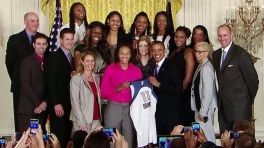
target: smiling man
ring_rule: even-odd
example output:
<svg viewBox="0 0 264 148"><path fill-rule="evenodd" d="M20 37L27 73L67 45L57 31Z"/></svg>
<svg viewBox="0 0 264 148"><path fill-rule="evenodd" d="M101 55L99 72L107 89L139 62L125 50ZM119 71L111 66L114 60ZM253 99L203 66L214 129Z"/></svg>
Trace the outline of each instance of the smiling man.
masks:
<svg viewBox="0 0 264 148"><path fill-rule="evenodd" d="M71 56L70 49L72 49L74 42L74 33L70 28L66 28L60 31L60 46L55 52L50 55L46 65L46 79L48 91L49 103L50 123L50 127L51 133L54 133L57 137L60 143L62 148L65 147L70 137L72 127L72 123L69 119L71 109L70 94L70 88L69 86L71 78L71 73L73 69L73 57Z"/></svg>
<svg viewBox="0 0 264 148"><path fill-rule="evenodd" d="M182 101L183 89L183 77L179 68L178 65L168 60L170 59L165 58L165 54L166 50L163 43L159 41L155 41L152 45L152 56L156 62L156 66L153 73L153 77L149 78L150 82L154 87L154 91L158 98L156 109L156 114L155 114L157 130L157 135L170 135L171 132L176 125L183 124L182 109L183 99Z"/></svg>
<svg viewBox="0 0 264 148"><path fill-rule="evenodd" d="M242 120L247 120L251 122L252 110L252 105L258 89L259 82L257 73L250 55L246 50L232 42L233 33L228 25L222 25L218 27L217 33L218 35L218 40L222 47L214 52L213 53L213 62L217 77L219 89L218 92L218 114L220 130L220 134L224 133L225 130L231 130L235 122Z"/></svg>
<svg viewBox="0 0 264 148"><path fill-rule="evenodd" d="M18 106L18 114L19 132L22 133L28 129L29 125L29 121L34 118L39 119L39 124L41 124L43 131L45 128L45 123L46 119L44 119L46 116L45 111L47 107L47 101L45 85L44 78L44 67L43 63L44 59L44 53L48 45L47 41L48 37L46 35L38 33L40 34L36 34L32 40L32 42L35 52L24 59L21 64L20 69L20 79L21 85L20 98Z"/></svg>
<svg viewBox="0 0 264 148"><path fill-rule="evenodd" d="M24 15L24 19L25 29L17 34L11 35L7 43L6 57L5 62L9 77L10 77L11 81L11 91L13 94L13 106L14 116L15 128L15 132L18 132L17 111L19 99L20 91L20 77L19 73L21 61L26 57L34 53L34 49L32 45L32 39L34 35L38 34L37 29L38 31L39 25L39 19L37 14L33 12L29 12Z"/></svg>

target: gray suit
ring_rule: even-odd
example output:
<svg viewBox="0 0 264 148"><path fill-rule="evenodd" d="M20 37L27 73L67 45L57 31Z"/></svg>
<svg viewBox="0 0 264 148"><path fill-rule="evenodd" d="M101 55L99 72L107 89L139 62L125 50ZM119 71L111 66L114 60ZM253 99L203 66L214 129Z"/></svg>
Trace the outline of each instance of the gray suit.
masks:
<svg viewBox="0 0 264 148"><path fill-rule="evenodd" d="M252 105L254 101L256 94L258 90L258 86L259 82L257 73L249 53L244 49L237 45L232 42L228 51L221 70L220 67L222 51L221 48L213 52L213 61L217 77L219 89L218 92L218 115L219 119L220 133L222 133L226 130L232 130L233 126L236 121L245 120L251 121L252 111Z"/></svg>
<svg viewBox="0 0 264 148"><path fill-rule="evenodd" d="M94 103L94 95L92 91L92 89L86 78L85 74L79 74L77 75L72 77L70 84L70 91L71 105L72 107L70 115L70 120L73 121L73 127L74 131L79 130L80 130L79 126L86 124L87 124L88 129L88 133L95 128L100 125L100 121L98 122L93 121ZM100 118L101 116L101 96L99 84L100 84L100 79L98 75L96 74L92 74L97 90L99 108L100 114Z"/></svg>
<svg viewBox="0 0 264 148"><path fill-rule="evenodd" d="M191 107L195 112L195 121L199 123L201 128L204 132L207 139L210 141L215 143L215 136L213 124L214 118L214 111L217 106L217 101L215 83L214 69L210 61L206 58L203 63L199 65L194 74L192 83L191 96ZM194 84L196 77L197 79L197 75L200 72L199 94L199 95L201 102L201 107L199 111L196 109L194 89L195 83ZM208 120L205 124L202 120L201 122L198 117L200 115L204 117L208 117Z"/></svg>

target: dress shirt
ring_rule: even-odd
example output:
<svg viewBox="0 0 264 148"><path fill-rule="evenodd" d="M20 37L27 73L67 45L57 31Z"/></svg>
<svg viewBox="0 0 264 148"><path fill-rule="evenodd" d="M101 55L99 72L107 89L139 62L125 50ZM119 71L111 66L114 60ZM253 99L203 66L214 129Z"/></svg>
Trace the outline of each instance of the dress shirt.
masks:
<svg viewBox="0 0 264 148"><path fill-rule="evenodd" d="M28 33L26 29L26 33L29 39L31 45L32 43L32 36L35 36L36 34L37 33L31 34L29 32Z"/></svg>
<svg viewBox="0 0 264 148"><path fill-rule="evenodd" d="M221 49L223 53L223 49L226 53L224 54L226 54L225 57L225 59L231 46L232 42L230 42L230 44L225 48L221 48ZM222 60L223 56L222 58L223 54L221 54L221 58L220 67L222 66Z"/></svg>
<svg viewBox="0 0 264 148"><path fill-rule="evenodd" d="M68 55L70 52L70 51L65 49L61 47L60 47L64 53L67 58L69 62L71 62L68 56Z"/></svg>
<svg viewBox="0 0 264 148"><path fill-rule="evenodd" d="M131 92L129 87L120 91L116 92L116 87L122 84L127 81L129 82L137 80L142 79L142 77L141 70L137 67L130 63L129 64L127 69L125 70L121 68L120 62L116 62L118 63L107 66L102 79L101 90L102 98L106 98L109 100L117 102L130 102L132 98L131 96Z"/></svg>
<svg viewBox="0 0 264 148"><path fill-rule="evenodd" d="M43 62L44 56L42 57L35 52L35 54L37 58L40 63Z"/></svg>
<svg viewBox="0 0 264 148"><path fill-rule="evenodd" d="M157 75L159 71L161 66L162 66L163 63L165 59L165 57L163 57L163 59L157 63L156 64L158 65L157 70Z"/></svg>

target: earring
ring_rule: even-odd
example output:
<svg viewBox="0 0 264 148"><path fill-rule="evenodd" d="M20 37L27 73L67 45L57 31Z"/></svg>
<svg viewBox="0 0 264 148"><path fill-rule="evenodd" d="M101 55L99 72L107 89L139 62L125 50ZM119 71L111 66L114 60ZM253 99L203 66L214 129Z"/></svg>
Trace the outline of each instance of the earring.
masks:
<svg viewBox="0 0 264 148"><path fill-rule="evenodd" d="M134 35L137 35L136 27L135 26Z"/></svg>
<svg viewBox="0 0 264 148"><path fill-rule="evenodd" d="M145 31L145 36L147 36L147 28Z"/></svg>

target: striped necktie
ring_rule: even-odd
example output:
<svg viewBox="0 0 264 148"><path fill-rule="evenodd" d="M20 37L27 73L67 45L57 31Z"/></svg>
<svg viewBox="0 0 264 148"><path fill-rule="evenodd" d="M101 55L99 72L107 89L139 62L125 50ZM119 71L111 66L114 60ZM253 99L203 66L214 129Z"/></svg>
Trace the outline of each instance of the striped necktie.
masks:
<svg viewBox="0 0 264 148"><path fill-rule="evenodd" d="M226 51L224 50L222 50L222 59L220 68L221 70L224 63L226 56Z"/></svg>

